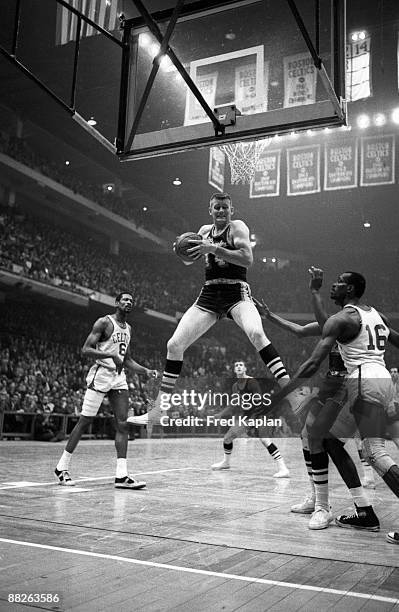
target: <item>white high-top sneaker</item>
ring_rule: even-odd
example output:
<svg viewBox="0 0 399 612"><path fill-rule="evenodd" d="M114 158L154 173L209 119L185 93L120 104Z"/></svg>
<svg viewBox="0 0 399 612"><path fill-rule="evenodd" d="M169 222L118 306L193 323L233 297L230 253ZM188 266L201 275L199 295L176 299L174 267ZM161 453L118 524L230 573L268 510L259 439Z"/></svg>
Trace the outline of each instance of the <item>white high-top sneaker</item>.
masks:
<svg viewBox="0 0 399 612"><path fill-rule="evenodd" d="M321 507L316 507L312 515L308 525L309 529L318 530L328 528L329 524L333 521L333 517L331 511Z"/></svg>
<svg viewBox="0 0 399 612"><path fill-rule="evenodd" d="M221 462L213 464L211 467L212 470L225 470L230 469L230 460L225 457Z"/></svg>
<svg viewBox="0 0 399 612"><path fill-rule="evenodd" d="M274 478L287 478L290 476L289 471L285 463L283 458L279 459L277 459L276 464L277 462L278 471L274 474L273 475Z"/></svg>

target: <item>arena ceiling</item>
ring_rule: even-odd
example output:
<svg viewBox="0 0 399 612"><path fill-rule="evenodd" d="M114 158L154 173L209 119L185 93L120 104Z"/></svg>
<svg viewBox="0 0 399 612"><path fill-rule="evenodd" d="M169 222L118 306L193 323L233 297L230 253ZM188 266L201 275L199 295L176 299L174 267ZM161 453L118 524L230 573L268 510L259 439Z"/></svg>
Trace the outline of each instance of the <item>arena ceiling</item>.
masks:
<svg viewBox="0 0 399 612"><path fill-rule="evenodd" d="M153 201L152 219L156 219L160 226L165 224L165 210L183 218L181 230L194 230L208 220L207 203L214 190L208 183L209 151L200 150L121 164L114 156L73 122L68 114L15 67L0 55L1 104L16 111L27 123L28 127L26 135L32 146L48 158L62 162L69 158L81 176L99 183L111 182L116 178L140 190ZM236 209L236 216L245 220L256 235L261 251L277 249L305 255L318 252L396 250L398 220L397 185L376 188L347 190L339 193L322 191L307 197L288 197L284 195L273 198L250 199L248 186L230 186L227 175L225 190L231 192ZM89 68L79 76L84 84L83 113L90 115L90 102L103 97L105 106L111 104L106 90L112 91L119 74L110 67L104 50L104 86L100 92L92 79ZM38 46L38 64L42 73L61 82L71 50L56 48L52 57L41 56ZM53 36L54 18L46 13L51 1L24 0L36 10L48 27L43 29L43 37ZM348 21L359 23L360 18L371 23L381 16L378 10L365 16L363 1L357 0L352 5ZM88 54L93 53L101 61L101 48L98 40L88 40ZM385 5L386 17L399 12L394 1L386 0ZM147 3L150 9L157 10L174 4L161 0ZM1 40L9 40L10 32L3 19L0 31ZM124 5L127 17L134 16L133 3L125 1ZM33 53L38 32L33 30L29 36ZM365 232L362 221L367 217L372 223L371 231ZM137 191L125 190L126 199L138 198ZM178 188L171 183L177 175L183 182ZM0 126L7 127L8 119L5 114L0 120ZM6 5L10 11L15 3L7 0ZM31 127L30 123L40 126L40 131ZM355 13L359 6L364 13ZM357 110L353 104L352 113Z"/></svg>

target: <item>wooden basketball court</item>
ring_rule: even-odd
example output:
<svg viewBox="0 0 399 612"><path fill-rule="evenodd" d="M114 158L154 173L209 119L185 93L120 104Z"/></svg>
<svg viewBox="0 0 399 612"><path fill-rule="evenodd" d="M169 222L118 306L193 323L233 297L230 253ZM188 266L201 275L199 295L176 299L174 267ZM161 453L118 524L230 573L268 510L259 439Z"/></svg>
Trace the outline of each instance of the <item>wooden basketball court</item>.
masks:
<svg viewBox="0 0 399 612"><path fill-rule="evenodd" d="M62 449L62 445L36 442L4 441L0 443L1 464L0 477L0 610L129 611L282 611L301 610L305 612L331 610L346 612L399 610L399 548L384 541L386 532L398 527L399 502L380 479L374 492L368 489L381 522L381 531L377 533L352 531L333 525L326 530L311 531L306 527L309 517L289 513L290 505L302 499L307 490L307 482L298 439L280 439L278 444L291 471L290 479L275 480L273 461L257 439L236 440L231 471L212 472L209 465L222 458L222 441L215 439L134 440L129 446L130 468L135 475L147 481L147 488L141 491L117 490L113 485L115 455L113 441L82 441L74 456L72 475L78 482L74 488L59 487L52 475ZM331 499L334 515L353 509L346 489L333 467L331 473ZM34 594L51 596L36 602ZM395 457L396 450L390 442L389 447Z"/></svg>

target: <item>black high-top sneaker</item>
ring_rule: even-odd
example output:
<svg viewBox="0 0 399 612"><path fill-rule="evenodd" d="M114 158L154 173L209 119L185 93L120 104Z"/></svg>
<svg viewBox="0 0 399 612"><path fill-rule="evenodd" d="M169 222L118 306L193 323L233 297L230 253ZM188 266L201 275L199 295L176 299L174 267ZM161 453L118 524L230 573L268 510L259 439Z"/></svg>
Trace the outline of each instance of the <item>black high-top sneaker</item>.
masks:
<svg viewBox="0 0 399 612"><path fill-rule="evenodd" d="M343 515L339 516L335 519L335 523L340 527L371 531L379 531L380 525L378 518L374 512L372 506L358 507L356 506L356 513L349 515Z"/></svg>

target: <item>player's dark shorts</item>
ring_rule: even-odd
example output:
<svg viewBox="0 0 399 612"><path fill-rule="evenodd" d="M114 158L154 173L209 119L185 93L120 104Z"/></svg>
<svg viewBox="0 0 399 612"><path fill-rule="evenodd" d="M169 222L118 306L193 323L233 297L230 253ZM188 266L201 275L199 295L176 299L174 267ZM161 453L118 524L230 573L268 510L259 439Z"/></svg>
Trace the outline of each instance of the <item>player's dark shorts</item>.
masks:
<svg viewBox="0 0 399 612"><path fill-rule="evenodd" d="M346 373L338 374L332 374L328 373L323 379L318 393L318 398L323 405L327 400L332 399L337 403L342 403L343 405L346 400Z"/></svg>
<svg viewBox="0 0 399 612"><path fill-rule="evenodd" d="M221 319L224 315L230 317L230 313L233 307L243 301L252 302L251 293L248 283L241 281L226 279L218 279L214 281L206 281L194 305L207 312L216 313Z"/></svg>

